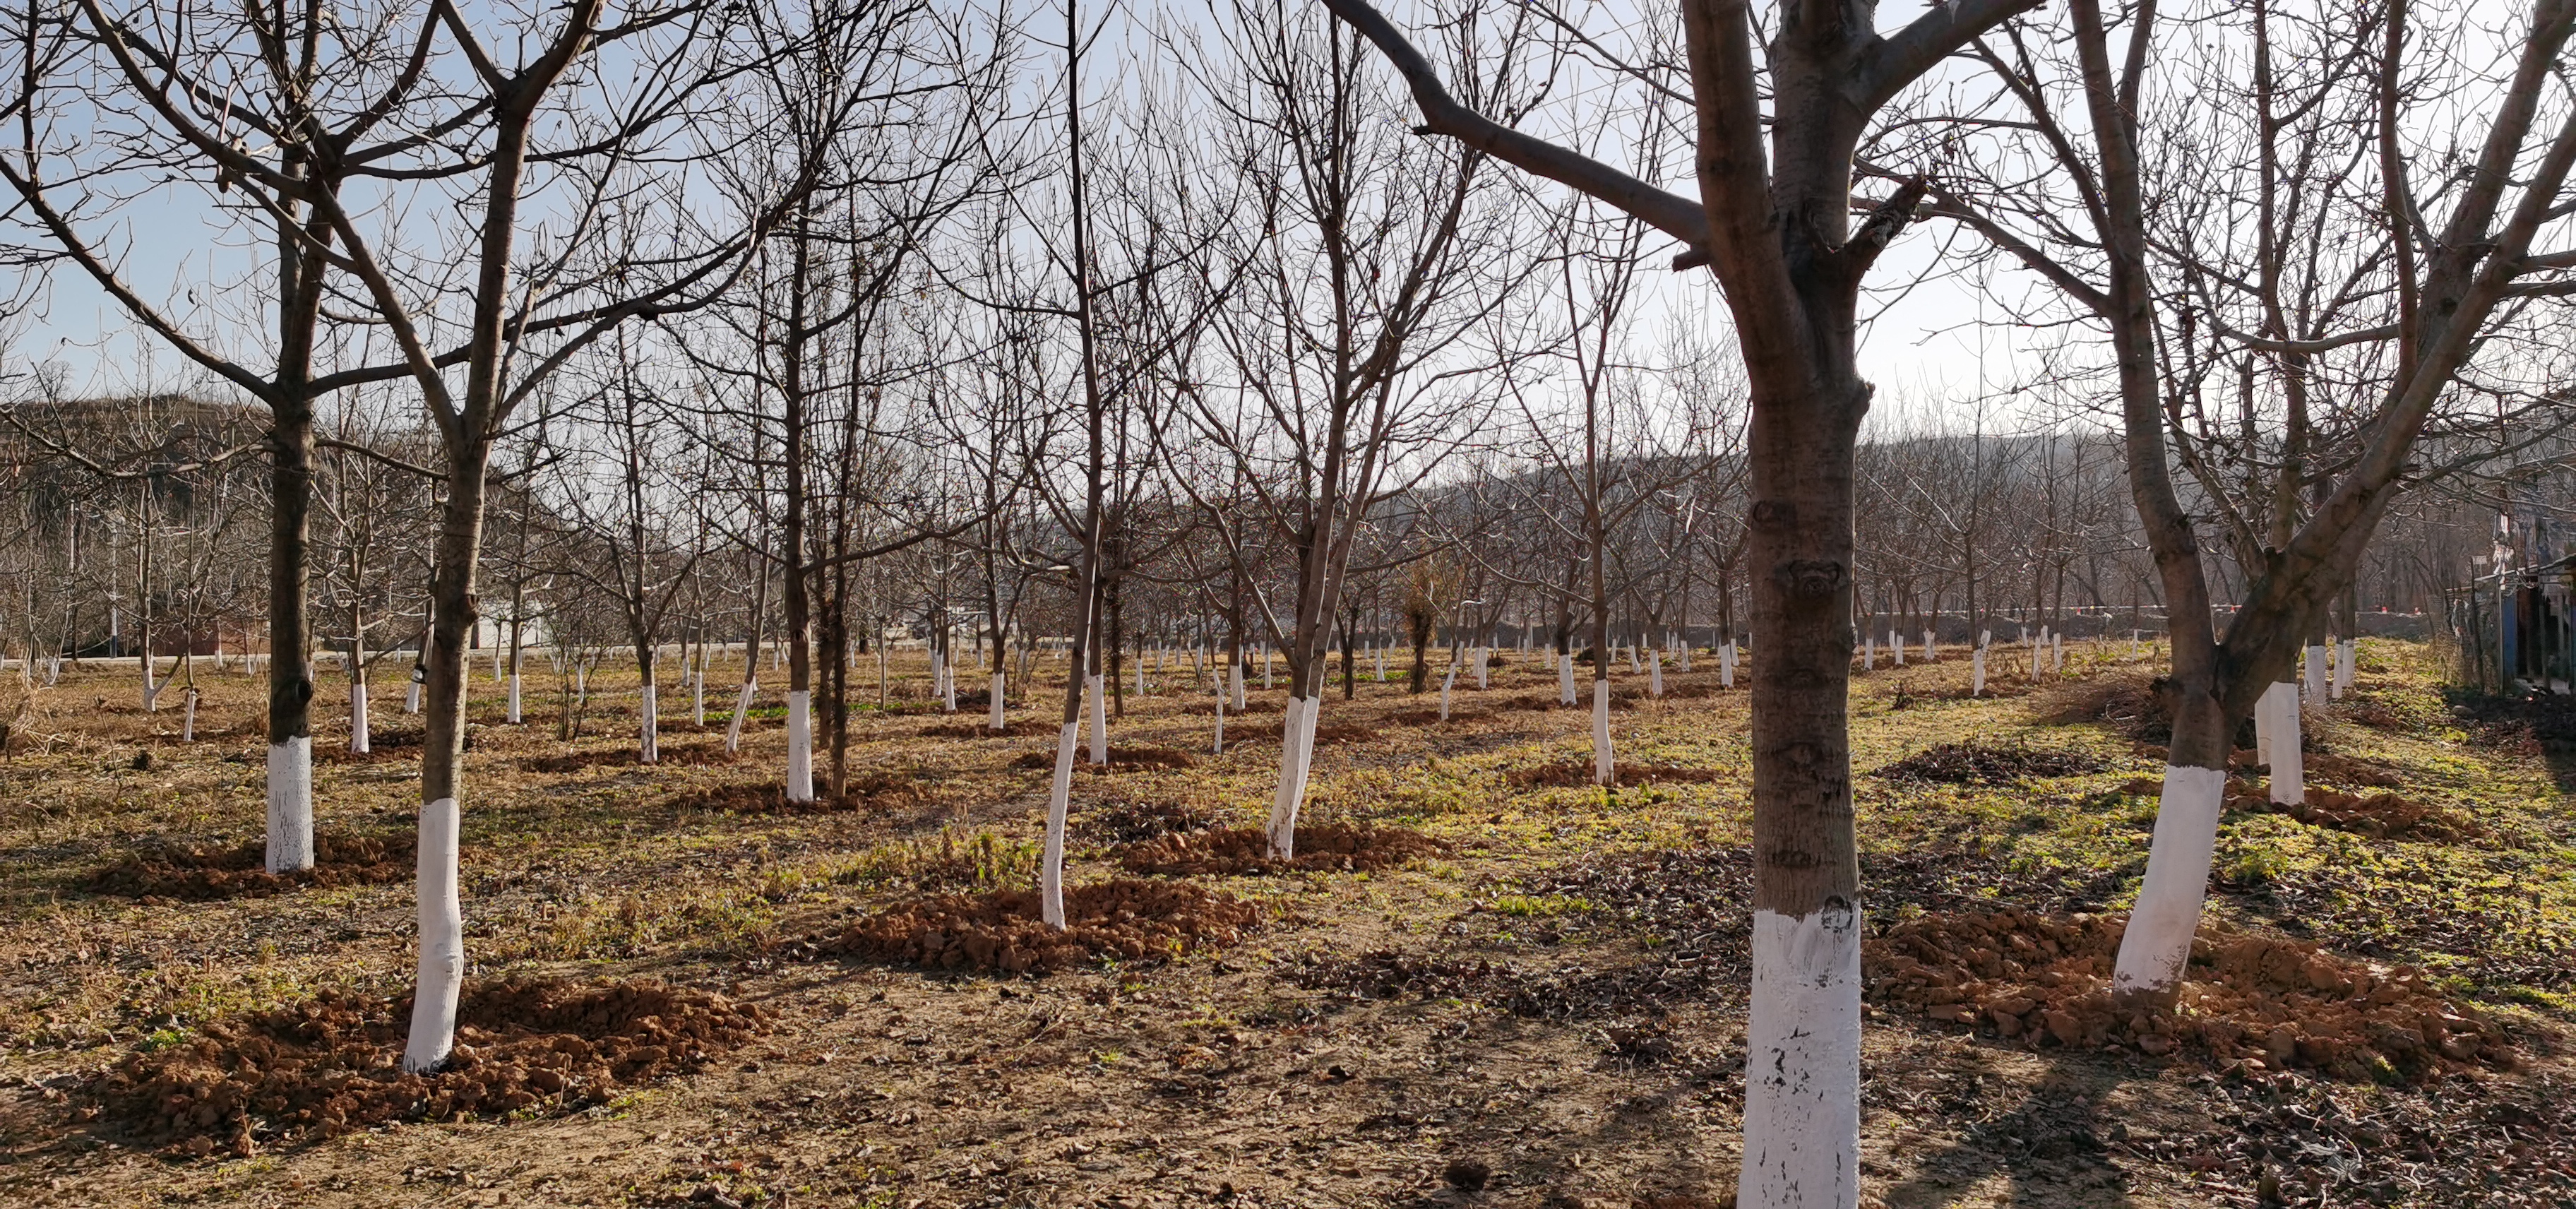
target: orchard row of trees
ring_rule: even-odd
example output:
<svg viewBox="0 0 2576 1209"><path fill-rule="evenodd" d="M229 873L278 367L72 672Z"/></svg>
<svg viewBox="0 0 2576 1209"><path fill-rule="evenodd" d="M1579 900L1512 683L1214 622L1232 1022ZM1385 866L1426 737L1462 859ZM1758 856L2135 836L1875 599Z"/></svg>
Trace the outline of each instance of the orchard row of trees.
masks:
<svg viewBox="0 0 2576 1209"><path fill-rule="evenodd" d="M3 182L26 305L77 291L192 368L189 392L82 402L22 353L9 423L26 506L9 551L28 654L77 646L86 575L139 638L254 617L264 652L342 651L357 714L372 652L415 649L422 671L420 982L407 1065L444 1062L465 958L455 868L465 689L476 642L630 652L644 680L640 746L652 756L661 648L715 641L784 646L789 797L838 788L856 652L897 624L930 636L943 700L975 643L994 724L1036 637L1063 637L1068 660L1041 878L1047 920L1061 924L1061 845L1079 724L1139 643L1191 645L1232 670L1275 653L1289 698L1269 837L1289 855L1335 646L1484 647L1529 634L1565 654L1752 636L1755 964L1743 1204L1852 1204L1857 1196L1859 887L1844 719L1853 648L1882 629L1965 638L2003 617L2116 631L2161 616L2175 736L2150 868L2117 977L2126 994L2170 999L2198 915L2233 729L2327 637L2358 630L2365 567L2381 603L2420 603L2464 504L2555 465L2563 416L2576 118L2560 68L2576 0L2531 0L2508 18L2408 0L2142 5L1956 0L1883 31L1869 0L1692 3L1625 24L1583 8L1232 0L1206 13L811 0L773 6L579 0L565 6L36 0L12 24ZM1969 297L2018 349L1995 389L1865 445L1861 336L1887 296L1926 287ZM267 659L270 867L310 864L315 660ZM1608 658L1592 661L1597 773L1609 780ZM2383 522L2412 514L2421 551L2390 557Z"/></svg>

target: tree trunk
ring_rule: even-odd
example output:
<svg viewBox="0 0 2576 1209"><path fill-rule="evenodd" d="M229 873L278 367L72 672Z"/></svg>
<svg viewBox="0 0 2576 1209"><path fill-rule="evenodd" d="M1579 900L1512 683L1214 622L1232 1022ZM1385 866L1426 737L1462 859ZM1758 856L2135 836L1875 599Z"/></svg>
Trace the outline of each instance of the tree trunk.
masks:
<svg viewBox="0 0 2576 1209"><path fill-rule="evenodd" d="M309 709L314 690L304 653L309 647L310 624L307 610L314 439L311 408L298 375L291 385L281 382L281 399L274 404L271 435L271 518L268 608L269 634L266 804L267 824L266 868L274 874L306 869L313 865L312 746Z"/></svg>

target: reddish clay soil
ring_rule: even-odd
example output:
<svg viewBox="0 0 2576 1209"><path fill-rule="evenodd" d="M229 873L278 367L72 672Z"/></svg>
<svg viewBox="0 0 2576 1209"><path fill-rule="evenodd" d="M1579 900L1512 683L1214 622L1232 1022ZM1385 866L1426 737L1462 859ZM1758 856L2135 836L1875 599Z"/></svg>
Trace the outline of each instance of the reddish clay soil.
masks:
<svg viewBox="0 0 2576 1209"><path fill-rule="evenodd" d="M1971 741L1940 744L1879 768L1870 774L1885 779L1948 784L1981 784L2010 781L2024 777L2058 777L2082 775L2100 771L2104 765L2092 756L2070 751L2015 745L1991 745Z"/></svg>
<svg viewBox="0 0 2576 1209"><path fill-rule="evenodd" d="M2130 1047L2151 1057L2180 1056L2236 1071L2307 1068L2347 1081L2420 1082L2479 1066L2510 1070L2517 1062L2511 1040L2476 1007L2444 997L2412 966L2389 968L2346 960L2299 942L2206 930L2195 942L2178 1010L2115 1008L2108 984L2126 916L2042 915L2008 909L1988 914L1935 914L1900 922L1864 944L1863 971L1871 999L1939 1021L1962 1024L2031 1046Z"/></svg>
<svg viewBox="0 0 2576 1209"><path fill-rule="evenodd" d="M812 815L911 807L931 801L933 795L927 788L904 776L884 773L869 773L851 777L842 794L835 798L818 789L815 799L802 802L789 802L783 783L774 781L751 784L729 784L697 789L676 796L669 802L674 809L725 811L746 814Z"/></svg>
<svg viewBox="0 0 2576 1209"><path fill-rule="evenodd" d="M1295 856L1285 862L1269 858L1267 834L1259 828L1238 828L1169 836L1123 848L1116 856L1121 867L1130 872L1168 876L1268 874L1295 871L1365 871L1403 866L1413 860L1448 854L1449 845L1402 827L1357 827L1335 823L1298 827L1295 838Z"/></svg>
<svg viewBox="0 0 2576 1209"><path fill-rule="evenodd" d="M1077 771L1112 773L1185 769L1196 765L1196 756L1177 749L1155 746L1122 747L1113 745L1108 752L1108 763L1096 766L1089 761L1087 745L1077 753L1075 767ZM1056 757L1054 750L1027 752L1013 761L1014 768L1052 770Z"/></svg>
<svg viewBox="0 0 2576 1209"><path fill-rule="evenodd" d="M806 941L812 953L934 969L972 969L1014 974L1072 968L1106 960L1134 962L1163 961L1193 950L1231 945L1259 921L1255 906L1187 883L1119 879L1065 890L1066 928L1055 929L1042 922L1040 897L1036 891L1004 891L926 898L898 904L827 935Z"/></svg>
<svg viewBox="0 0 2576 1209"><path fill-rule="evenodd" d="M106 1129L146 1145L174 1145L202 1155L222 1145L245 1157L263 1144L304 1142L392 1121L451 1120L531 1110L557 1112L606 1101L615 1089L693 1070L770 1026L771 1015L756 1005L738 1005L711 993L642 982L587 985L532 980L470 985L460 998L456 1047L448 1068L432 1075L404 1073L399 1065L412 1002L334 991L299 1004L206 1025L195 1037L124 1058L85 1089L90 1113Z"/></svg>
<svg viewBox="0 0 2576 1209"><path fill-rule="evenodd" d="M1722 775L1714 770L1665 765L1614 763L1614 778L1617 788L1631 788L1656 784L1693 784L1714 782ZM1587 762L1580 764L1553 764L1517 769L1509 774L1509 782L1517 788L1585 786L1595 784L1593 766Z"/></svg>
<svg viewBox="0 0 2576 1209"><path fill-rule="evenodd" d="M265 841L253 841L228 848L164 848L133 853L78 880L73 887L84 892L147 900L208 901L236 898L262 898L309 887L323 888L394 883L415 875L415 838L407 835L371 837L326 833L316 835L314 867L280 874L267 872Z"/></svg>

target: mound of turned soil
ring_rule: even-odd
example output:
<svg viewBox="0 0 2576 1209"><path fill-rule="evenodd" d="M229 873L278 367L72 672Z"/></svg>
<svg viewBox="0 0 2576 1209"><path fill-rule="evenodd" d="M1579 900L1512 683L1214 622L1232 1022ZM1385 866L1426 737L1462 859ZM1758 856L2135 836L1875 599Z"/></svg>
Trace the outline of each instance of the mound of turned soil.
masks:
<svg viewBox="0 0 2576 1209"><path fill-rule="evenodd" d="M2307 754L2302 756L2303 772L2306 779L2385 789L2398 787L2402 781L2396 770L2368 760L2335 754Z"/></svg>
<svg viewBox="0 0 2576 1209"><path fill-rule="evenodd" d="M81 878L74 887L85 892L148 900L209 901L236 898L263 898L307 887L325 888L393 883L410 879L415 873L415 838L406 834L376 838L323 832L315 837L315 866L280 874L266 871L266 842L253 841L227 848L160 848L130 854Z"/></svg>
<svg viewBox="0 0 2576 1209"><path fill-rule="evenodd" d="M1400 710L1388 715L1388 721L1407 726L1431 726L1488 720L1494 715L1489 711L1453 708L1445 721L1436 708Z"/></svg>
<svg viewBox="0 0 2576 1209"><path fill-rule="evenodd" d="M613 748L568 751L520 758L520 765L525 771L554 774L569 773L596 767L642 766L637 749ZM741 760L740 753L726 751L720 742L682 744L658 743L656 766L695 767L726 766Z"/></svg>
<svg viewBox="0 0 2576 1209"><path fill-rule="evenodd" d="M2105 765L2091 755L2063 750L2015 745L1990 745L1969 741L1940 744L1882 767L1871 774L1886 779L1952 784L1977 784L2006 781L2024 777L2064 777L2100 772Z"/></svg>
<svg viewBox="0 0 2576 1209"><path fill-rule="evenodd" d="M2320 787L2307 787L2303 803L2284 805L2271 802L2267 786L2239 780L2232 785L2227 808L2250 813L2283 813L2305 824L2376 838L2415 838L2445 841L2476 837L2485 833L2473 820L2436 806L2389 792L2358 795Z"/></svg>
<svg viewBox="0 0 2576 1209"><path fill-rule="evenodd" d="M2516 1061L2507 1037L2475 1008L2442 997L2418 969L2354 963L2299 942L2210 930L2195 941L2177 1011L2120 1012L2114 1005L2108 984L2126 917L2042 915L2011 910L1929 915L1898 923L1863 944L1863 974L1873 1000L2032 1045L2129 1046L2151 1056L2179 1055L2254 1071L2300 1066L2346 1080L2420 1081L2480 1063L2509 1070Z"/></svg>
<svg viewBox="0 0 2576 1209"><path fill-rule="evenodd" d="M1298 827L1295 837L1295 856L1285 862L1270 858L1267 834L1260 828L1237 828L1167 836L1153 841L1129 845L1116 853L1120 867L1130 872L1171 876L1264 874L1297 871L1357 872L1397 867L1416 859L1448 854L1449 845L1405 828L1383 828L1330 823Z"/></svg>
<svg viewBox="0 0 2576 1209"><path fill-rule="evenodd" d="M693 1070L771 1025L771 1014L757 1005L738 1005L714 994L651 983L581 984L532 981L470 984L460 998L456 1047L447 1068L435 1074L405 1074L399 1067L412 1007L409 995L396 999L330 991L304 1003L207 1025L188 1041L128 1057L101 1075L87 1092L102 1123L146 1145L181 1144L203 1154L220 1142L245 1156L262 1143L303 1141L394 1121L449 1120L535 1109L562 1111L606 1101L619 1088Z"/></svg>
<svg viewBox="0 0 2576 1209"><path fill-rule="evenodd" d="M1614 779L1617 787L1628 788L1659 784L1711 783L1722 775L1716 770L1664 765L1614 762ZM1512 770L1507 779L1516 788L1589 786L1595 784L1593 766L1588 760L1579 764L1550 764Z"/></svg>
<svg viewBox="0 0 2576 1209"><path fill-rule="evenodd" d="M985 738L1022 737L1057 734L1061 724L1053 724L1033 719L1006 720L1005 728L997 731L991 728L986 717L979 716L974 719L928 725L921 728L918 735L928 738Z"/></svg>
<svg viewBox="0 0 2576 1209"><path fill-rule="evenodd" d="M973 969L1014 973L1055 970L1111 959L1132 962L1166 960L1188 951L1231 944L1259 921L1255 906L1190 884L1122 879L1066 889L1064 893L1067 927L1059 931L1042 922L1040 898L1036 891L1001 891L920 899L896 905L808 943L814 953L936 969Z"/></svg>
<svg viewBox="0 0 2576 1209"><path fill-rule="evenodd" d="M1086 745L1077 751L1075 765L1076 771L1103 772L1125 772L1188 769L1195 766L1196 758L1190 753L1171 748L1143 745L1132 747L1110 746L1106 765L1091 764ZM1053 770L1057 754L1052 749L1025 753L1012 762L1016 768Z"/></svg>
<svg viewBox="0 0 2576 1209"><path fill-rule="evenodd" d="M673 809L718 810L746 814L825 814L916 806L931 801L932 794L920 784L898 774L868 773L849 778L843 793L836 798L818 789L814 799L802 802L789 802L782 782L722 785L686 792L671 799Z"/></svg>
<svg viewBox="0 0 2576 1209"><path fill-rule="evenodd" d="M1120 798L1084 807L1076 817L1075 825L1082 834L1116 844L1131 844L1171 835L1201 831L1214 827L1219 817L1216 811L1203 805L1173 801L1139 800Z"/></svg>

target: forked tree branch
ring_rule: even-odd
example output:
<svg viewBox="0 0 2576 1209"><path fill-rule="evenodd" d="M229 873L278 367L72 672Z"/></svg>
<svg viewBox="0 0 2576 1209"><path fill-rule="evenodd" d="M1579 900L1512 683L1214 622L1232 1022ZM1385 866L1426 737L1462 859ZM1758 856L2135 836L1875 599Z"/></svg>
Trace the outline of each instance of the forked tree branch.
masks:
<svg viewBox="0 0 2576 1209"><path fill-rule="evenodd" d="M1691 264L1703 260L1708 228L1700 202L1660 188L1599 161L1500 124L1454 100L1427 59L1366 0L1322 0L1329 11L1369 40L1405 80L1426 123L1416 132L1441 134L1532 174L1567 185L1652 225L1691 249L1680 260Z"/></svg>

